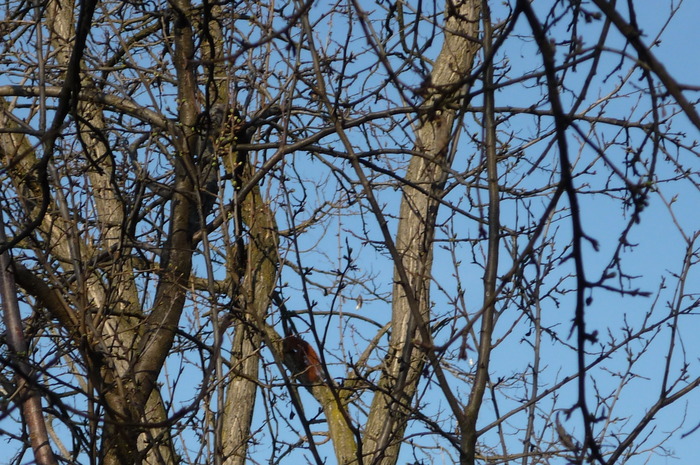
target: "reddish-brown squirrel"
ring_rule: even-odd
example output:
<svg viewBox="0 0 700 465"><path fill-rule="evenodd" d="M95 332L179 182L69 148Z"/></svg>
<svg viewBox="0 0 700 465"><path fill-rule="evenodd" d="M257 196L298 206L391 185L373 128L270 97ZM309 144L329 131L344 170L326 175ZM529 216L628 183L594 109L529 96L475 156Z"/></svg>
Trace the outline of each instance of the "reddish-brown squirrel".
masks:
<svg viewBox="0 0 700 465"><path fill-rule="evenodd" d="M304 384L318 384L323 382L324 377L319 358L316 352L311 345L296 335L290 335L283 339L283 347L285 359L288 365L294 368L294 375Z"/></svg>

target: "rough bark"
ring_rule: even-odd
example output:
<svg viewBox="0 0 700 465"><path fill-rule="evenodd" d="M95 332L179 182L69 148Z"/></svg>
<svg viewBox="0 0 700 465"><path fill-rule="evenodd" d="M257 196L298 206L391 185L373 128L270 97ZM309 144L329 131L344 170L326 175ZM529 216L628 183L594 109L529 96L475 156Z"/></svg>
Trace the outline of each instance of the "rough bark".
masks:
<svg viewBox="0 0 700 465"><path fill-rule="evenodd" d="M237 150L235 145L250 143L241 129L243 123L232 113L227 129L228 133L219 138L222 143L218 149L226 171L231 177L234 190L238 196L245 189L248 194L236 199L238 217L234 220L239 231L246 224L248 240L243 257L243 247L240 240L234 241L228 253L229 280L233 287L233 295L238 296L237 307L233 309L236 319L231 362L233 367L226 393L226 402L222 422L222 447L225 465L245 464L254 409L259 368L259 354L263 341L269 346L277 360L284 362L292 375L292 379L304 379L303 371L309 367L300 367L287 357L289 351L285 350L283 338L264 321L269 308L277 277L279 258L279 239L274 215L268 203L264 200L257 184L250 187L254 172L246 152ZM355 463L357 458L357 446L347 418L345 398L327 382L318 379L313 383L303 383L324 409L338 464Z"/></svg>
<svg viewBox="0 0 700 465"><path fill-rule="evenodd" d="M278 242L276 222L269 206L263 199L258 186L253 187L244 198L238 198L241 186L250 182L253 169L247 158L247 153L236 149L236 144L248 142L241 130L242 123L238 117L231 111L229 123L225 126L228 133L221 138L222 146L218 147L226 172L231 175L237 203L235 234L240 235L243 222L248 228L248 241L244 251L241 237L233 241L228 252L228 270L233 289L233 295L237 297L233 345L231 363L233 367L230 383L226 392L226 402L222 422L222 444L224 463L229 465L245 463L255 402L259 365L259 353L262 343L262 330L264 318L270 304L277 274L278 254Z"/></svg>
<svg viewBox="0 0 700 465"><path fill-rule="evenodd" d="M158 390L142 390L127 387L133 382L132 371L137 352L142 319L138 316L142 313L136 288L130 251L123 243L128 234L125 230L124 206L113 183L114 171L113 161L100 133L106 127L100 107L88 100L81 100L76 107L79 118L77 122L85 158L87 175L92 189L98 223L100 228L101 250L114 255L111 286L107 293L100 277L81 269L83 263L97 252L90 245L78 240L77 233L66 237L75 243L68 249L78 276L84 275L81 285L86 293L78 313L90 321L80 326L82 336L91 340L108 359L104 364L94 365L90 377L108 405L102 452L105 463L121 463L135 456L142 456L144 463L161 464L173 463L174 457L169 432L163 428L126 428L135 434L125 435L122 422L162 423L167 419ZM48 26L51 31L51 42L59 63L68 65L72 38L75 34L74 18L75 4L51 1L47 9ZM143 392L142 399L134 398L135 404L127 405L131 392ZM90 88L94 85L86 75L81 86ZM88 307L98 308L93 314L86 313ZM124 440L135 444L112 444ZM116 383L121 389L111 388Z"/></svg>
<svg viewBox="0 0 700 465"><path fill-rule="evenodd" d="M416 149L420 154L411 159L407 171L395 244L400 260L395 266L390 344L378 390L373 400L367 424L362 452L368 463L388 465L397 463L399 450L411 411L411 405L424 363L424 358L414 343L421 340L419 326L428 329L433 240L438 207L450 161L449 150L458 106L462 104L468 85L467 80L479 45L474 40L478 35L481 0L466 0L453 2L448 0L446 6L446 18L444 44L432 70L428 94L422 108L422 119L416 133Z"/></svg>

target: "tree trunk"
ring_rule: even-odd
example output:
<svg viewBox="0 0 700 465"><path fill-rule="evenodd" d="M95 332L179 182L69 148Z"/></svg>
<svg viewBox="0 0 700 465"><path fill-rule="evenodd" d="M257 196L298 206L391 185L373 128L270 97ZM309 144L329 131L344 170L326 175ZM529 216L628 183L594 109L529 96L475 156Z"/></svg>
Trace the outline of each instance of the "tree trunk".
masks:
<svg viewBox="0 0 700 465"><path fill-rule="evenodd" d="M426 99L422 107L422 117L416 132L416 149L421 155L411 158L406 175L395 246L400 259L395 265L390 345L377 393L373 400L367 424L362 453L372 464L393 465L397 462L399 450L412 408L412 403L424 364L423 354L415 348L414 341L423 339L420 329L429 330L433 239L439 204L451 159L450 150L456 115L455 107L463 106L468 87L468 79L479 44L474 40L478 37L481 0L465 0L454 2L447 0L444 44L433 69Z"/></svg>

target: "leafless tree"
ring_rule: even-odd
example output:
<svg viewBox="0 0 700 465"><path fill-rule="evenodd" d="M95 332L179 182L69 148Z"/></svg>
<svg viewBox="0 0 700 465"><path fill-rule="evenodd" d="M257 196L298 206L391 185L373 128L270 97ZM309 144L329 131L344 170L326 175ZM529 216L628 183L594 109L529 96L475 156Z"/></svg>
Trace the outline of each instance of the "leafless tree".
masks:
<svg viewBox="0 0 700 465"><path fill-rule="evenodd" d="M581 463L620 464L671 453L668 440L694 434L698 420L688 407L700 382L696 343L698 235L696 208L699 190L697 86L677 80L655 48L689 6L675 0L656 7L654 22L644 27L632 1L489 2L485 0L338 2L231 2L9 1L4 5L0 127L0 278L3 316L1 434L11 463L170 464L317 463L392 465L398 463Z"/></svg>

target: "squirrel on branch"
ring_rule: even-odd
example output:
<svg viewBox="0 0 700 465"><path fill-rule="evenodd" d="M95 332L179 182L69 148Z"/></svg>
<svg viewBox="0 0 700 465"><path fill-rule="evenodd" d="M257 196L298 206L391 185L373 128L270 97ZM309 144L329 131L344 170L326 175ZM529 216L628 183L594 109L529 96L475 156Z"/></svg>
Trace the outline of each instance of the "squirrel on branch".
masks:
<svg viewBox="0 0 700 465"><path fill-rule="evenodd" d="M292 371L294 376L305 385L321 384L324 380L324 377L319 358L313 347L296 334L292 334L285 337L283 341L283 347L285 363Z"/></svg>
<svg viewBox="0 0 700 465"><path fill-rule="evenodd" d="M273 298L280 311L281 321L284 333L283 345L284 363L290 370L293 376L308 388L312 385L324 383L325 377L319 356L312 346L301 337L292 320L293 314L287 309L285 304L279 295L274 295Z"/></svg>

